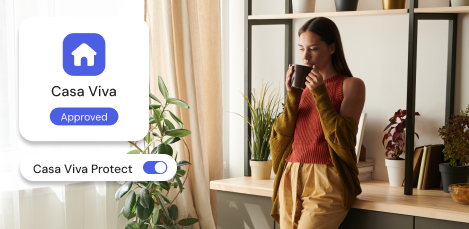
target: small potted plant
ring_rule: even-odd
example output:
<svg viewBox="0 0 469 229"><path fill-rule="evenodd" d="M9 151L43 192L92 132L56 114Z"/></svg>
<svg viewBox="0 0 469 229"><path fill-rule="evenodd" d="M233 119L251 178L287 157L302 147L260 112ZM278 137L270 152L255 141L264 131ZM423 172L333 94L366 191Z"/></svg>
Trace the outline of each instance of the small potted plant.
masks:
<svg viewBox="0 0 469 229"><path fill-rule="evenodd" d="M252 173L251 175L253 179L270 179L272 167L272 162L270 156L270 144L269 142L274 122L280 116L279 109L281 98L279 99L280 87L275 90L270 91L266 99L266 96L268 92L269 86L264 86L262 83L262 87L257 96L255 92L252 95L252 104L247 97L243 94L244 98L249 105L249 110L251 117L251 121L236 113L234 113L244 118L251 128L251 135L249 138L249 145L251 156L250 164Z"/></svg>
<svg viewBox="0 0 469 229"><path fill-rule="evenodd" d="M469 110L469 105L465 111L461 110L461 115L452 115L444 127L439 128L438 132L440 137L443 139L445 147L443 150L444 158L447 163L441 163L439 166L439 171L441 172L444 191L448 193L448 186L452 184L461 183L467 183L469 176Z"/></svg>
<svg viewBox="0 0 469 229"><path fill-rule="evenodd" d="M400 157L405 151L405 137L406 115L406 110L399 109L389 120L390 122L384 131L389 130L384 136L382 142L385 147L386 151L385 155L386 155L385 163L387 167L389 181L391 186L401 186L403 180L405 176L405 160ZM385 142L390 136L391 138L385 145ZM421 115L417 112L415 112L416 117ZM415 134L419 139L419 136L416 132Z"/></svg>
<svg viewBox="0 0 469 229"><path fill-rule="evenodd" d="M358 0L335 0L336 11L338 12L343 11L355 11L357 10Z"/></svg>

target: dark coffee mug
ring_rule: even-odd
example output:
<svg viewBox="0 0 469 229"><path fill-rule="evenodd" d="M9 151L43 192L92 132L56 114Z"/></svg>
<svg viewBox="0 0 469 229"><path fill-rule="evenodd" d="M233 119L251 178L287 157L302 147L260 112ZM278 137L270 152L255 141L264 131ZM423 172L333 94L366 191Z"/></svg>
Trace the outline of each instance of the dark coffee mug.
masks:
<svg viewBox="0 0 469 229"><path fill-rule="evenodd" d="M306 78L313 68L307 66L295 64L294 67L294 72L293 72L291 81L292 83L292 87L294 87L300 89L305 89L306 87Z"/></svg>

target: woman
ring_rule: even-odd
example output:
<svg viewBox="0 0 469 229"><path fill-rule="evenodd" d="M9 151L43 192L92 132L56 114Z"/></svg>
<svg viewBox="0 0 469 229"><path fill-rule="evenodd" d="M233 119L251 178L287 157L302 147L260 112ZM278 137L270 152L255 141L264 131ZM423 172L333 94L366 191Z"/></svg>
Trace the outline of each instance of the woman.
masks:
<svg viewBox="0 0 469 229"><path fill-rule="evenodd" d="M307 21L299 30L299 48L303 64L314 68L307 77L306 86L304 90L293 88L291 80L294 69L291 65L286 75L286 87L288 91L284 112L275 122L270 140L274 167L276 178L274 185L274 194L272 198L274 205L271 215L280 225L282 229L294 228L303 229L325 229L338 228L348 212L355 199L361 192L356 164L356 157L354 149L359 120L365 101L365 85L361 79L353 77L346 63L339 32L334 22L327 18L319 17Z"/></svg>

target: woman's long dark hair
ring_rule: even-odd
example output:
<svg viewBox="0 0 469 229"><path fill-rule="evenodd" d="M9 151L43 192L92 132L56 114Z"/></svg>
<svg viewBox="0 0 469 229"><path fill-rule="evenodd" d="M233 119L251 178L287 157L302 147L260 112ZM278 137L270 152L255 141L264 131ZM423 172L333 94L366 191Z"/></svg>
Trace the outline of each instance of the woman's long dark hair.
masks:
<svg viewBox="0 0 469 229"><path fill-rule="evenodd" d="M331 20L327 18L323 17L317 17L309 20L299 29L298 33L299 37L305 31L312 32L320 36L322 41L324 41L328 46L335 42L335 51L332 55L332 62L333 66L337 72L341 74L346 76L353 77L353 76L346 62L345 58L342 44L339 31L335 23Z"/></svg>

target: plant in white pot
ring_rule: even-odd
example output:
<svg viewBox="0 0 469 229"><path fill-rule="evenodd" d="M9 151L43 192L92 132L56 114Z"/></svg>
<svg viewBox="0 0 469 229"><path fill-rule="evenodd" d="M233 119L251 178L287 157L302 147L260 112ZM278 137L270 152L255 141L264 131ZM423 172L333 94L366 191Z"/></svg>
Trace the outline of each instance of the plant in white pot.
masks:
<svg viewBox="0 0 469 229"><path fill-rule="evenodd" d="M442 163L438 166L442 176L442 180L444 191L448 193L448 186L452 184L461 183L467 183L469 176L469 105L465 111L461 110L461 115L453 115L449 117L445 127L444 126L438 130L439 136L443 139L445 147L443 151L445 161L449 161L449 163Z"/></svg>
<svg viewBox="0 0 469 229"><path fill-rule="evenodd" d="M252 104L247 97L243 94L244 98L248 104L251 117L250 121L239 114L234 113L244 118L249 125L251 130L251 136L249 136L249 147L251 154L250 167L251 165L251 175L253 179L270 179L272 167L272 162L270 156L270 144L269 142L274 122L280 115L279 109L281 98L279 98L280 87L269 92L269 85L263 85L257 96L255 88L252 97Z"/></svg>
<svg viewBox="0 0 469 229"><path fill-rule="evenodd" d="M382 142L386 149L386 156L385 163L387 167L389 181L391 186L401 186L403 180L405 176L405 160L400 157L405 151L405 137L406 115L406 110L399 109L394 115L394 116L389 119L390 123L383 131L389 130L384 136ZM385 142L390 136L391 138L385 145ZM415 112L416 117L421 115L417 112ZM419 138L418 134L416 132L415 135Z"/></svg>

